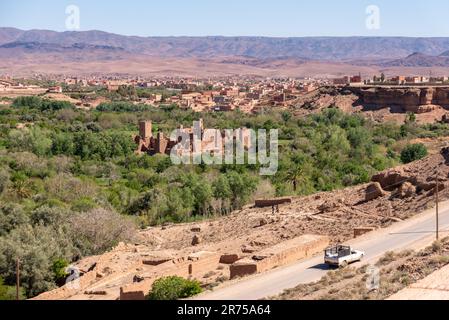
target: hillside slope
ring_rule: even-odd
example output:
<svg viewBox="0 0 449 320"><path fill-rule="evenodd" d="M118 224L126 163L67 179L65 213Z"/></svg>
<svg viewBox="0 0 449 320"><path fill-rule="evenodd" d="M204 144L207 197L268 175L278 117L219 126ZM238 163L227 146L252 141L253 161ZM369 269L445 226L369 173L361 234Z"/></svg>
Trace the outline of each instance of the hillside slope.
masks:
<svg viewBox="0 0 449 320"><path fill-rule="evenodd" d="M150 228L141 232L139 244L120 245L114 250L101 256L87 258L75 264L90 277L81 280L82 286L75 290L63 288L41 295L36 299L117 299L120 295L121 288L153 280L165 274L166 270L157 266L158 263L182 261L187 257L201 255L206 253L233 256L241 258L257 256L257 253L281 243L308 234L328 236L332 243L340 243L353 238L355 228L365 227L380 228L388 227L395 222L411 217L433 205L436 182L436 170L439 170L440 199L448 199L449 149L443 149L440 153L416 162L380 173L372 178L376 182L342 190L291 199L293 203L280 206L280 211L273 213L271 207L265 208L248 207L231 215L203 222ZM211 287L229 279L229 265L222 264L217 268L206 270L199 279L205 285Z"/></svg>

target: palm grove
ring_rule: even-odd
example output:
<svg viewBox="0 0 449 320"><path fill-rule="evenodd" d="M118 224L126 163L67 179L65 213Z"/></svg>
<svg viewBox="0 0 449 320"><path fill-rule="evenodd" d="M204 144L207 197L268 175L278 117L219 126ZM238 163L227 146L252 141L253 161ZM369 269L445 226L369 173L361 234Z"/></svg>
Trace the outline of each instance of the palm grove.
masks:
<svg viewBox="0 0 449 320"><path fill-rule="evenodd" d="M419 126L411 118L403 125L373 123L358 115L345 114L336 109L329 109L317 114L301 118L288 111L269 111L256 115L248 115L240 112L199 114L172 106L156 108L124 102L105 103L91 111L76 110L70 103L46 100L39 97L21 97L0 106L0 299L12 298L11 287L15 281L15 265L18 258L21 262L22 295L32 297L64 283L66 265L88 255L99 254L108 250L121 241L136 241L138 228L170 222L185 222L227 214L261 197L311 194L318 191L328 191L369 181L373 173L398 164L402 160L408 162L425 155L426 148L406 145L410 138L449 135L449 127L442 124ZM167 133L181 125L188 126L201 117L207 127L222 129L246 127L254 129L280 129L280 161L278 173L272 177L260 177L258 165L174 166L167 156L137 156L132 138L139 120L152 119L155 129ZM25 128L17 129L19 122L28 124Z"/></svg>

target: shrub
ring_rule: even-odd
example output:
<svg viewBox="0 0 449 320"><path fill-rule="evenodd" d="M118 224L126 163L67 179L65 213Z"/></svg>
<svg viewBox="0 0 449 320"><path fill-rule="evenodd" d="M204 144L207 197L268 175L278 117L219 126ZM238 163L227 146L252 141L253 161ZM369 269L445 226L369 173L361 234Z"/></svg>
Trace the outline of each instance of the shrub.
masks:
<svg viewBox="0 0 449 320"><path fill-rule="evenodd" d="M0 301L16 300L16 287L14 286L8 286L4 284L4 280L0 277ZM19 299L22 300L24 299L24 293L22 287L19 291Z"/></svg>
<svg viewBox="0 0 449 320"><path fill-rule="evenodd" d="M41 108L42 104L42 99L38 97L34 96L22 96L24 97L19 97L14 100L13 102L13 106L16 107L24 107L37 108Z"/></svg>
<svg viewBox="0 0 449 320"><path fill-rule="evenodd" d="M55 280L57 283L60 282L64 281L67 278L68 274L66 271L67 266L68 268L69 263L64 259L56 259L53 263L52 268L52 272L53 270Z"/></svg>
<svg viewBox="0 0 449 320"><path fill-rule="evenodd" d="M83 198L81 198L77 200L75 200L71 207L71 210L78 212L86 212L91 210L95 208L96 207L96 203L91 198L87 197Z"/></svg>
<svg viewBox="0 0 449 320"><path fill-rule="evenodd" d="M198 294L202 292L202 289L199 282L194 280L189 280L176 276L170 276L172 277L167 277L156 280L153 285L148 297L149 300L174 300L186 298L191 297Z"/></svg>
<svg viewBox="0 0 449 320"><path fill-rule="evenodd" d="M129 219L122 216L119 213L112 211L99 208L87 212L75 213L69 217L69 224L75 244L80 250L83 255L94 255L103 253L111 249L120 242L132 241L135 235L136 228L134 223Z"/></svg>
<svg viewBox="0 0 449 320"><path fill-rule="evenodd" d="M437 240L438 241L433 242L432 247L432 251L435 252L440 252L442 250L443 246L442 242Z"/></svg>
<svg viewBox="0 0 449 320"><path fill-rule="evenodd" d="M410 145L407 145L403 150L401 153L401 161L405 164L415 161L419 160L427 156L428 154L427 148L422 144L414 144Z"/></svg>
<svg viewBox="0 0 449 320"><path fill-rule="evenodd" d="M48 194L62 201L67 202L72 202L81 199L90 197L96 195L97 191L97 187L93 181L87 180L82 180L71 175L67 174L59 174L51 178L45 180L45 186Z"/></svg>
<svg viewBox="0 0 449 320"><path fill-rule="evenodd" d="M29 97L19 97L14 100L13 106L17 108L26 107L33 109L37 109L43 111L49 110L50 111L55 111L64 109L73 108L73 106L70 102L64 101L57 101L38 98L40 97L31 96Z"/></svg>
<svg viewBox="0 0 449 320"><path fill-rule="evenodd" d="M42 156L48 155L50 153L52 145L52 141L49 137L48 132L38 127L33 127L33 128L21 130L11 130L8 135L7 142L8 148L13 150L20 151L26 151L33 152L35 155Z"/></svg>
<svg viewBox="0 0 449 320"><path fill-rule="evenodd" d="M47 204L33 210L30 216L32 224L35 225L55 226L60 225L65 222L66 218L70 215L70 211L66 209L56 206L50 206Z"/></svg>

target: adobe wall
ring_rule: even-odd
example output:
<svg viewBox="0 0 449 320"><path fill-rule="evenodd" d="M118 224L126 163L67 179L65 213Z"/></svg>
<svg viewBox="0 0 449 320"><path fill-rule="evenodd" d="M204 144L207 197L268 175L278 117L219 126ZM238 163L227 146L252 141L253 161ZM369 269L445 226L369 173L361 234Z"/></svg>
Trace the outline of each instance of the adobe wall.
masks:
<svg viewBox="0 0 449 320"><path fill-rule="evenodd" d="M225 254L220 257L220 261L219 262L223 264L232 264L239 260L239 255L237 254Z"/></svg>
<svg viewBox="0 0 449 320"><path fill-rule="evenodd" d="M144 300L151 289L153 282L160 278L170 276L177 276L185 278L198 278L210 271L214 270L218 267L220 260L220 254L203 251L201 252L195 253L186 258L177 259L163 263L153 268L151 272L147 273L144 281L127 285L120 288L120 300Z"/></svg>
<svg viewBox="0 0 449 320"><path fill-rule="evenodd" d="M138 283L134 283L129 285L126 285L120 288L120 300L145 300L147 295L150 291L154 282L157 279L147 279L143 281Z"/></svg>
<svg viewBox="0 0 449 320"><path fill-rule="evenodd" d="M329 238L325 236L311 235L304 235L288 241L287 241L266 249L259 252L251 259L246 258L238 261L230 266L231 279L257 273L263 272L274 268L292 263L304 258L309 257L325 249L329 243Z"/></svg>
<svg viewBox="0 0 449 320"><path fill-rule="evenodd" d="M220 262L221 255L216 253L204 252L199 252L188 257L192 262L190 263L189 270L189 275L195 278L205 274L210 271L215 270L218 266Z"/></svg>
<svg viewBox="0 0 449 320"><path fill-rule="evenodd" d="M152 122L150 121L140 121L139 124L139 135L142 139L148 141L151 137L152 139Z"/></svg>
<svg viewBox="0 0 449 320"><path fill-rule="evenodd" d="M230 266L230 279L233 279L237 277L241 277L258 273L259 272L258 267L258 262L249 258L245 258L236 262Z"/></svg>

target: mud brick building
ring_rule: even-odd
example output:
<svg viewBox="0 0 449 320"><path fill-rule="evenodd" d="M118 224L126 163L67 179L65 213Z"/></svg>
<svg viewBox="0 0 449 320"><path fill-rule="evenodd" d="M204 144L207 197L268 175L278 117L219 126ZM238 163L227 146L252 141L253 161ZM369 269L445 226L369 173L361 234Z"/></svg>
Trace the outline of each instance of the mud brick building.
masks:
<svg viewBox="0 0 449 320"><path fill-rule="evenodd" d="M182 125L178 130L178 135L189 136L189 145L181 145L182 139L174 140L159 131L154 137L152 130L152 121L143 121L139 122L139 134L133 138L138 147L135 154L147 154L151 155L162 154L170 155L174 147L178 145L177 154L181 155L184 153L194 154L199 154L203 152L216 153L223 153L224 149L224 143L217 142L224 139L226 133L216 131L216 136L204 135L205 131L202 118L194 125L198 127L184 128ZM239 140L247 151L252 146L250 130L246 128L235 131L233 137L234 143Z"/></svg>

